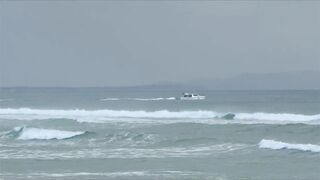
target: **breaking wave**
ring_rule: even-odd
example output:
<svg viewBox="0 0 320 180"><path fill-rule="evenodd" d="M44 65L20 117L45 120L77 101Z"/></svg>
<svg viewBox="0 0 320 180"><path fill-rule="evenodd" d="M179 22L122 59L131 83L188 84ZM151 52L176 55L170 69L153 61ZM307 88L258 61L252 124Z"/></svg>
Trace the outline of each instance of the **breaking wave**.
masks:
<svg viewBox="0 0 320 180"><path fill-rule="evenodd" d="M144 101L154 101L169 100L175 100L178 98L172 97L166 97L164 98L160 97L158 98L108 98L100 99L100 101L110 101L125 100L129 100Z"/></svg>
<svg viewBox="0 0 320 180"><path fill-rule="evenodd" d="M4 109L0 109L0 118L3 119L31 120L50 119L73 119L82 122L106 122L110 120L130 122L140 122L145 123L156 119L161 120L156 122L175 123L174 119L180 122L207 123L216 120L225 120L226 122L245 123L272 123L276 124L281 123L314 123L320 121L320 114L312 115L282 113L221 113L213 111L204 110L192 111L170 111L166 110L154 111L150 112L146 111L111 110L107 109L101 110L85 110L79 109L69 110L41 109L19 108L17 109L8 108ZM150 121L140 121L146 119Z"/></svg>
<svg viewBox="0 0 320 180"><path fill-rule="evenodd" d="M263 148L277 150L285 149L294 150L304 151L315 152L320 152L320 145L308 144L295 144L287 143L279 141L263 139L259 143L259 148Z"/></svg>
<svg viewBox="0 0 320 180"><path fill-rule="evenodd" d="M309 121L320 120L320 114L312 115L297 114L281 113L237 113L235 119L244 120L248 119L261 120L280 121L295 121L300 122Z"/></svg>
<svg viewBox="0 0 320 180"><path fill-rule="evenodd" d="M32 128L20 127L15 127L14 129L6 133L5 136L9 137L13 137L20 140L46 140L57 139L57 140L68 139L77 136L85 134L87 132L75 131L66 131L51 129Z"/></svg>
<svg viewBox="0 0 320 180"><path fill-rule="evenodd" d="M52 119L59 118L76 119L90 117L91 119L98 118L104 118L102 117L111 118L157 118L161 119L176 118L186 118L190 119L197 118L212 118L217 117L217 113L212 111L183 111L175 112L164 110L150 112L146 111L138 111L116 110L107 110L109 109L101 110L82 110L78 109L72 110L55 110L51 109L47 110L41 109L35 109L25 108L13 109L7 108L9 109L0 109L0 118L9 119L20 119L24 120L43 119Z"/></svg>

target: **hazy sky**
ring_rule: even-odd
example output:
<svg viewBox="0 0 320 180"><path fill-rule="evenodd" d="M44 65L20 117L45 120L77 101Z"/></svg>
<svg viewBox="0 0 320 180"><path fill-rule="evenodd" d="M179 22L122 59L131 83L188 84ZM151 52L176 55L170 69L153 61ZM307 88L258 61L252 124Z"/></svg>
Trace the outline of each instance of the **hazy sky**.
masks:
<svg viewBox="0 0 320 180"><path fill-rule="evenodd" d="M14 2L0 1L0 86L118 86L137 85L164 82L184 82L193 80L221 78L235 76L242 73L258 73L308 71L320 71L320 1L296 1L292 2L230 1L226 2L216 1L153 1L149 2L143 1L94 1L62 1L56 2L18 1Z"/></svg>

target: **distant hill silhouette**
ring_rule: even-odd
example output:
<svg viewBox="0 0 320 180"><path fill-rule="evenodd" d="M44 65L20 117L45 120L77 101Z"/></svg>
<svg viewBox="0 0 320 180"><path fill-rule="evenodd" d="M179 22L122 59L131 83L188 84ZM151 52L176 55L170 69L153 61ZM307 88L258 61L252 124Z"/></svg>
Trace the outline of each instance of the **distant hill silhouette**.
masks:
<svg viewBox="0 0 320 180"><path fill-rule="evenodd" d="M199 87L206 89L229 90L273 90L296 89L320 89L320 72L289 72L285 73L269 73L265 74L247 73L231 78L215 80L211 80L201 81L198 83L193 83L192 86Z"/></svg>
<svg viewBox="0 0 320 180"><path fill-rule="evenodd" d="M58 88L56 89L65 88L104 88L114 90L129 89L136 90L134 89L143 90L180 90L183 92L187 91L206 90L308 90L320 90L320 71L313 71L311 72L296 72L274 73L246 73L230 78L220 79L204 80L188 81L190 82L181 83L165 82L147 85L135 86L119 86L115 87L111 86L91 87L56 87L52 86L48 87L41 87L35 86L25 87L1 87L4 88Z"/></svg>
<svg viewBox="0 0 320 180"><path fill-rule="evenodd" d="M243 74L230 78L220 79L191 81L186 83L181 84L167 83L158 84L143 86L137 86L137 88L156 89L182 89L188 90L197 89L220 90L295 90L316 89L320 89L320 72L315 71L311 72L295 72L273 73L247 73Z"/></svg>

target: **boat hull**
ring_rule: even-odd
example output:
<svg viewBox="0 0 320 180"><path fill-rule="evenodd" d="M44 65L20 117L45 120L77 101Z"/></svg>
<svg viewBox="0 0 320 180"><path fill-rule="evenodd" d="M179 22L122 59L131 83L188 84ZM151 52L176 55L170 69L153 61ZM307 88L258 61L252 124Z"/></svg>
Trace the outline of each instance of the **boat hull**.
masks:
<svg viewBox="0 0 320 180"><path fill-rule="evenodd" d="M205 98L205 96L196 96L192 97L180 97L180 100L204 100Z"/></svg>

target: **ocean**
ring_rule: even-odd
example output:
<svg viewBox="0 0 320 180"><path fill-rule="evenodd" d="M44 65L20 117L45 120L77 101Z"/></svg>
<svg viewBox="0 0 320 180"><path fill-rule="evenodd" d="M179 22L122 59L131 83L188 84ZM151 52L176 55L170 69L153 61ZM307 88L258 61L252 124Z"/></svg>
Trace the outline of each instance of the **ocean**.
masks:
<svg viewBox="0 0 320 180"><path fill-rule="evenodd" d="M166 90L122 88L3 88L0 91L0 179L18 180L27 179L45 180L58 179L166 179L197 179L235 180L242 179L265 180L320 179L320 90L260 91L196 91L206 96L206 100L192 101L174 99L184 92L180 90Z"/></svg>

